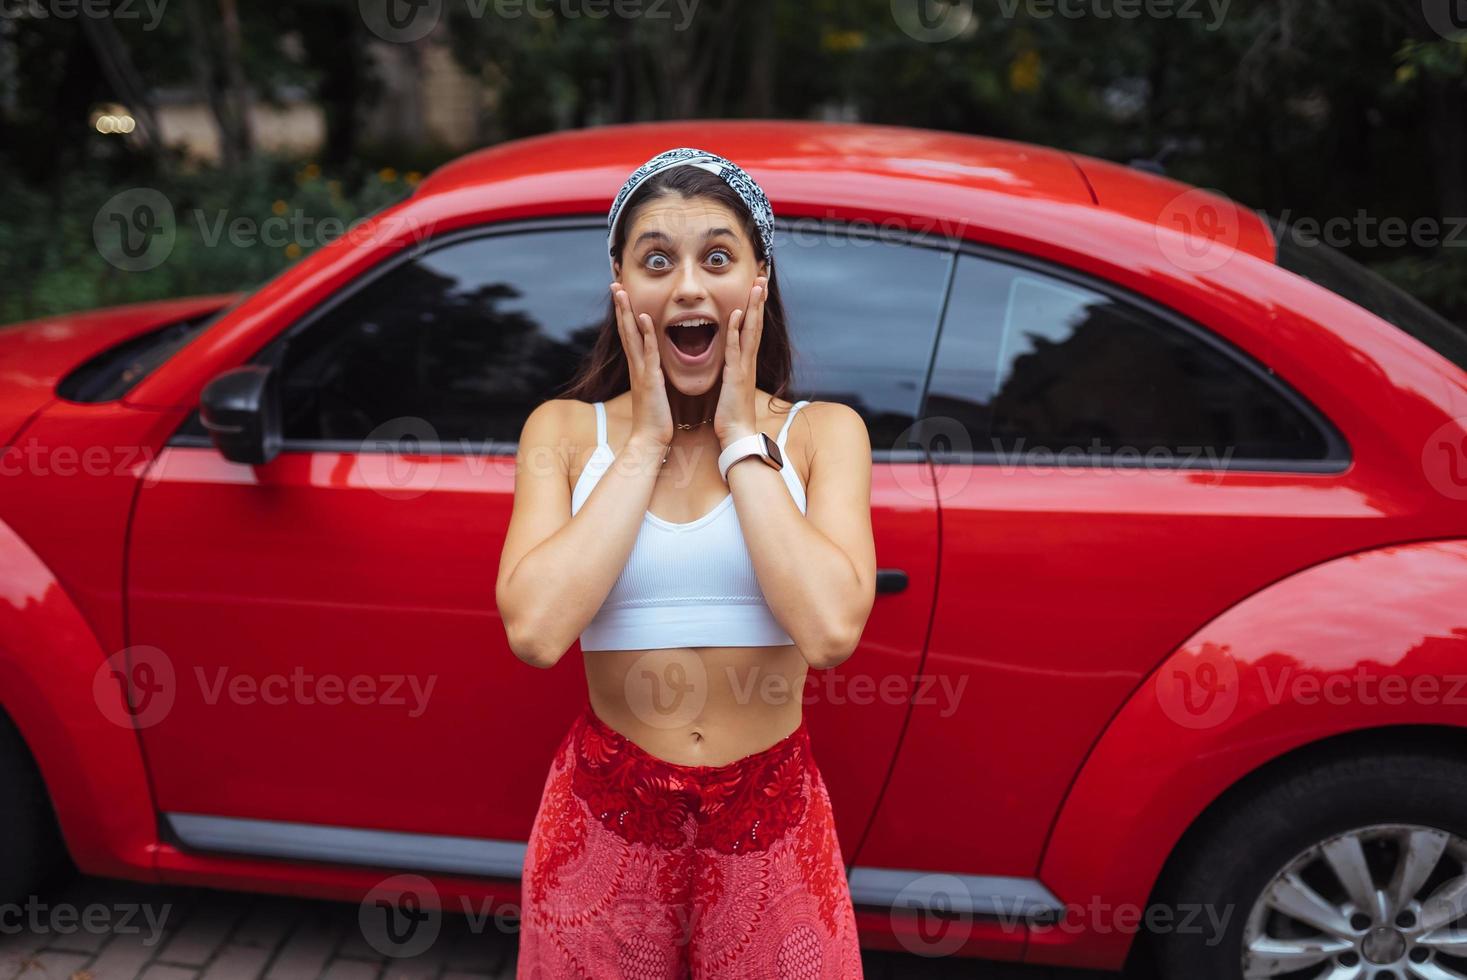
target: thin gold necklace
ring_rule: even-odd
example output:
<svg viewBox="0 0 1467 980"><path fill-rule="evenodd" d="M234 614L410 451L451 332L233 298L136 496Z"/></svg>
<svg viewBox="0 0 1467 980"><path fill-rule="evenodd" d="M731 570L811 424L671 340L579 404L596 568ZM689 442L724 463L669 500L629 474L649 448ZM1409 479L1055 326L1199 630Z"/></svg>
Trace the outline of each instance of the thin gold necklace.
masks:
<svg viewBox="0 0 1467 980"><path fill-rule="evenodd" d="M710 417L704 419L700 422L694 423L675 423L675 428L686 430L690 430L714 420ZM665 464L670 453L670 443L665 452L661 462Z"/></svg>

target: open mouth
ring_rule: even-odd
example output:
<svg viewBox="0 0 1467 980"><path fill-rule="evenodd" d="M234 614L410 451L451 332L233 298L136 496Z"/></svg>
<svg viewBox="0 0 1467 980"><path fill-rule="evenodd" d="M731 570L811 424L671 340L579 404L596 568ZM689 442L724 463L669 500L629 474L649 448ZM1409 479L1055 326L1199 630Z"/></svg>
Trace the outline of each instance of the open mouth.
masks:
<svg viewBox="0 0 1467 980"><path fill-rule="evenodd" d="M717 324L710 319L684 321L668 327L667 331L669 338L677 350L689 358L696 358L707 352L717 332Z"/></svg>

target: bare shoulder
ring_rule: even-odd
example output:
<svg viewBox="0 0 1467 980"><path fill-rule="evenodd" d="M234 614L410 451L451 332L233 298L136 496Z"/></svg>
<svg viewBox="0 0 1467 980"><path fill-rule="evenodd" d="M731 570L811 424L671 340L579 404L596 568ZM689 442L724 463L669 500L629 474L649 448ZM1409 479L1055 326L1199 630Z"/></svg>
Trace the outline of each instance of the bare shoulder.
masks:
<svg viewBox="0 0 1467 980"><path fill-rule="evenodd" d="M853 477L860 478L862 469L868 475L871 467L871 450L868 430L864 420L857 411L845 403L830 401L808 401L791 417L794 402L770 397L768 404L776 427L788 424L789 428L785 441L785 456L791 459L803 484L828 482L817 478L821 473L834 475L835 481L850 483Z"/></svg>
<svg viewBox="0 0 1467 980"><path fill-rule="evenodd" d="M532 410L524 425L524 430L543 434L547 432L558 435L560 426L569 418L573 406L586 404L574 399L553 398L541 402Z"/></svg>
<svg viewBox="0 0 1467 980"><path fill-rule="evenodd" d="M523 425L520 438L520 446L552 447L561 444L568 433L567 426L571 419L572 407L580 403L570 399L549 399L538 404L530 413Z"/></svg>
<svg viewBox="0 0 1467 980"><path fill-rule="evenodd" d="M532 448L540 452L550 452L563 461L567 470L575 468L595 446L595 422L594 407L591 403L569 398L554 398L542 402L534 408L525 421L520 442L521 449Z"/></svg>
<svg viewBox="0 0 1467 980"><path fill-rule="evenodd" d="M808 443L812 460L817 460L822 453L828 459L833 457L863 459L869 463L871 450L869 431L863 418L854 408L842 402L824 401L811 401L801 409L796 418L804 417L808 431Z"/></svg>

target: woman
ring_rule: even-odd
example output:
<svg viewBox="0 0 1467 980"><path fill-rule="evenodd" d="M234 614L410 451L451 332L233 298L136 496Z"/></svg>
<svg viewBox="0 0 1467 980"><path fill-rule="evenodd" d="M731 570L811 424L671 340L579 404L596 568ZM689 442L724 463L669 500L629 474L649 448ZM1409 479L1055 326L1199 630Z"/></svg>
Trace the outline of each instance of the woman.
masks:
<svg viewBox="0 0 1467 980"><path fill-rule="evenodd" d="M515 654L534 666L552 667L579 636L589 698L555 753L524 859L519 977L861 977L853 911L828 795L803 720L801 695L808 670L834 668L852 653L874 602L875 555L870 520L870 442L862 418L842 403L783 401L792 359L772 258L773 215L762 189L735 163L701 150L680 147L653 157L629 176L609 212L610 308L585 366L564 397L545 402L526 421L520 443L514 506L497 581L497 603Z"/></svg>

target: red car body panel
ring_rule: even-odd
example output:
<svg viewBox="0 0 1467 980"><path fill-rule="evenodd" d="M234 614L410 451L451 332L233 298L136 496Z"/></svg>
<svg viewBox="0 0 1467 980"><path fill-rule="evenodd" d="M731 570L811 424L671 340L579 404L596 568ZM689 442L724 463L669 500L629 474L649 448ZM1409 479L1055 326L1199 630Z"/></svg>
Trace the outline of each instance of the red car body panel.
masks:
<svg viewBox="0 0 1467 980"><path fill-rule="evenodd" d="M198 675L199 683L181 683L168 716L144 732L159 810L335 824L351 813L353 824L473 837L527 840L549 757L543 752L497 753L502 745L554 746L586 698L580 668L540 673L510 655L492 600L495 570L513 500L513 457L447 457L423 461L420 470L389 494L387 476L371 477L382 456L344 453L283 454L267 467L249 468L227 462L212 448L168 447L160 456L137 502L129 586L132 635L167 652L174 670ZM915 671L930 610L936 569L935 511L914 501L906 475L916 464L874 466L871 508L882 553L901 553L911 582L872 622L864 637L869 669L901 676ZM844 812L867 815L874 807L906 713L900 702L812 716L811 726L826 745L863 744L869 755L836 761ZM311 674L374 679L388 698L395 674L399 704L339 705L332 725L321 725L321 705L305 698L270 703L270 690L235 701L217 694L240 664L252 664L250 674L289 675L304 649L312 650ZM361 764L330 781L320 778L325 759ZM465 757L483 764L484 778L464 779ZM864 818L844 828L852 847ZM413 711L430 699L432 711Z"/></svg>
<svg viewBox="0 0 1467 980"><path fill-rule="evenodd" d="M932 678L961 692L952 711L936 684L903 703L808 703L807 714L835 805L843 850L852 865L1035 880L1064 902L1142 903L1181 833L1231 785L1282 754L1337 733L1421 724L1464 725L1461 709L1260 703L1248 670L1281 656L1322 679L1391 668L1440 675L1467 650L1467 526L1462 502L1431 489L1429 446L1467 407L1464 373L1396 328L1274 264L1274 241L1261 218L1220 197L1205 199L1227 251L1204 270L1173 260L1188 230L1171 220L1188 186L1092 158L1022 144L894 127L757 121L638 124L539 137L474 153L432 173L414 194L267 282L113 404L51 403L54 381L116 336L224 304L220 296L65 318L94 325L65 352L16 333L17 351L42 350L21 391L0 396L0 420L43 447L103 445L112 468L83 478L31 466L6 484L2 562L18 570L0 620L0 700L34 749L77 864L96 873L357 900L383 877L377 869L194 852L156 836L156 814L193 813L524 840L553 746L585 696L579 670L533 671L510 654L491 596L512 499L513 457L423 457L406 483L377 471L383 457L345 452L285 453L261 468L229 463L212 448L165 445L214 375L245 363L278 333L385 258L452 229L551 215L603 215L629 170L668 146L701 145L738 161L766 188L777 215L905 228L1005 249L1113 282L1194 320L1264 364L1337 426L1351 453L1340 472L1039 469L876 462L871 502L879 565L907 571L907 590L879 597L858 652L830 676ZM303 662L318 674L434 678L432 711L385 704L333 706L209 698L239 665L278 676ZM166 717L131 732L85 713L94 674L129 643L166 650L178 693ZM1135 932L1095 927L1034 931L979 918L958 953L1107 968L1121 964ZM1169 716L1156 692L1208 650L1244 675L1236 711L1213 727L1189 727ZM515 902L518 882L432 874L441 902ZM860 909L865 943L910 950L923 923L900 911ZM1420 588L1352 619L1349 644L1319 627L1343 608L1359 612L1383 578Z"/></svg>
<svg viewBox="0 0 1467 980"><path fill-rule="evenodd" d="M1183 230L1187 221L1195 221L1205 231L1216 235L1231 248L1268 261L1273 261L1276 245L1272 233L1259 215L1213 191L1194 187L1159 176L1146 180L1136 180L1136 169L1109 161L1080 154L1070 154L1089 185L1096 204L1107 210L1127 215L1145 223L1156 224L1171 230ZM1194 201L1207 203L1205 208L1195 207Z"/></svg>
<svg viewBox="0 0 1467 980"><path fill-rule="evenodd" d="M57 381L93 355L149 330L216 310L237 298L238 293L127 305L61 315L0 327L0 421L0 444L8 444L20 427L53 399Z"/></svg>
<svg viewBox="0 0 1467 980"><path fill-rule="evenodd" d="M107 654L57 576L15 530L0 523L0 567L5 585L4 601L0 603L0 682L4 709L25 740L41 774L73 860L90 873L153 879L152 854L156 841L156 815L148 788L136 732L132 729L120 687L108 676Z"/></svg>
<svg viewBox="0 0 1467 980"><path fill-rule="evenodd" d="M1133 694L1090 755L1057 824L1040 873L1048 885L1084 905L1093 894L1113 904L1143 907L1165 857L1192 821L1226 787L1289 752L1336 735L1392 726L1462 726L1467 710L1467 633L1462 620L1467 601L1467 540L1413 542L1347 555L1305 569L1245 599L1193 635ZM1035 937L1046 962L1085 964L1097 957L1114 962L1124 955L1128 939L1118 932L1090 935L1081 950L1070 949L1073 932L1055 929Z"/></svg>

